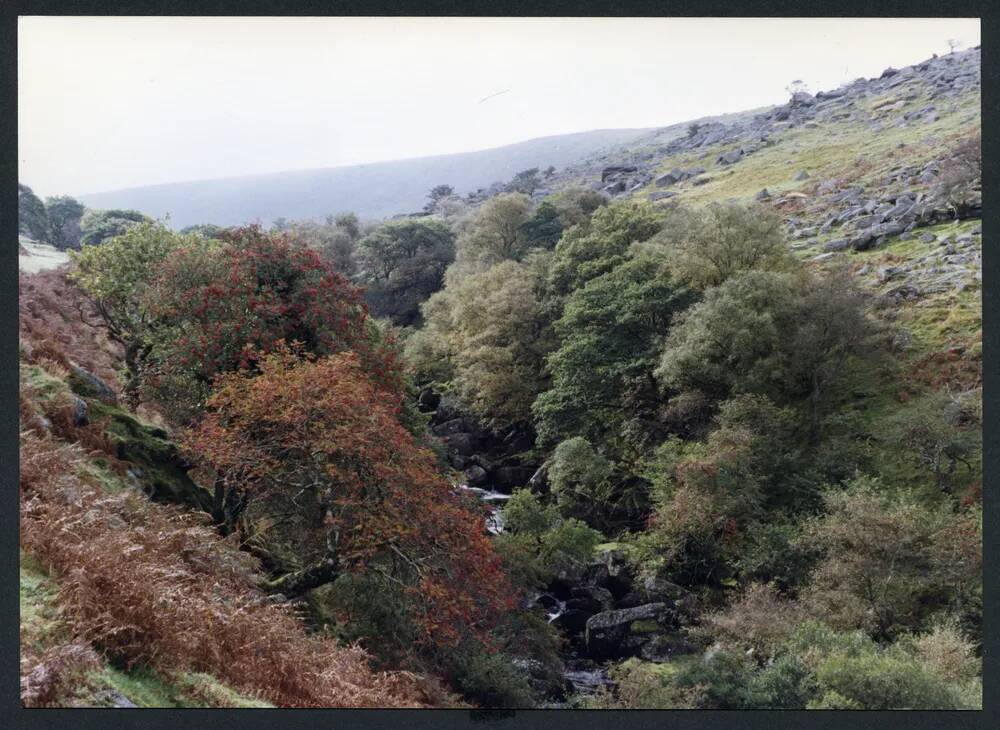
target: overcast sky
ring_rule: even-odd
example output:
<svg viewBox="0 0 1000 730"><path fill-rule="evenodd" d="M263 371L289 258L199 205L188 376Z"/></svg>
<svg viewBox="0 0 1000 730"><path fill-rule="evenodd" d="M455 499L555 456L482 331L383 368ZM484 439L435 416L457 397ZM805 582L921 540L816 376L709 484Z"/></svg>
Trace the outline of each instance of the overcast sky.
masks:
<svg viewBox="0 0 1000 730"><path fill-rule="evenodd" d="M148 184L351 164L481 149L548 135L605 128L662 126L690 119L784 102L789 81L801 78L813 92L948 52L947 39L959 39L965 48L980 43L978 19L723 19L139 18L76 18L28 17L19 22L19 178L42 195L79 194Z"/></svg>

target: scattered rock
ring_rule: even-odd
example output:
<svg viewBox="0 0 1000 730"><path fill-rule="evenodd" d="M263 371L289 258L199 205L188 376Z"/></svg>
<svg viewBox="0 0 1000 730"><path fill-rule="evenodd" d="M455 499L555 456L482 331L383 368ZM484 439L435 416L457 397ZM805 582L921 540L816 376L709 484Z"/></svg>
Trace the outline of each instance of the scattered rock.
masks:
<svg viewBox="0 0 1000 730"><path fill-rule="evenodd" d="M85 397L96 398L109 405L117 405L117 397L114 391L105 382L89 371L71 362L71 371L67 379L68 384L75 394Z"/></svg>
<svg viewBox="0 0 1000 730"><path fill-rule="evenodd" d="M464 471L467 485L471 487L480 487L485 486L488 482L488 472L479 465L473 465Z"/></svg>

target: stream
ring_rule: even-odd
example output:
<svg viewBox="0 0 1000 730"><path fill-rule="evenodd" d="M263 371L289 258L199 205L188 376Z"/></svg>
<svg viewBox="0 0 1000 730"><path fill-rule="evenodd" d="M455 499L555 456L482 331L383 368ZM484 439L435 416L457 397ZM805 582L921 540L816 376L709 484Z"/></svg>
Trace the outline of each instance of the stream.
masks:
<svg viewBox="0 0 1000 730"><path fill-rule="evenodd" d="M547 702L541 706L545 708L568 708L573 706L575 700L595 695L601 688L611 687L613 683L608 676L607 665L598 663L580 656L574 649L563 656L564 670L563 675L573 688L565 700ZM456 486L456 491L475 496L487 506L487 514L485 518L486 529L495 536L503 532L504 523L502 506L512 495L462 484ZM550 624L566 611L566 602L549 593L540 593L532 603L540 603L546 607L546 618Z"/></svg>

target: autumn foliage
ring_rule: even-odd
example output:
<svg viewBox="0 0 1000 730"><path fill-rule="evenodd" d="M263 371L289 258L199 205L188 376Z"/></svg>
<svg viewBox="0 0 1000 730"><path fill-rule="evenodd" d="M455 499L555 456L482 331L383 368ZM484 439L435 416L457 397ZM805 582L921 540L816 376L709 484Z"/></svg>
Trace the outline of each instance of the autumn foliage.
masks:
<svg viewBox="0 0 1000 730"><path fill-rule="evenodd" d="M75 672L96 664L85 646L92 644L113 659L126 665L149 665L160 671L207 671L241 691L286 707L392 707L436 704L444 699L434 686L406 673L372 672L364 652L309 633L287 604L275 602L253 584L260 579L255 559L220 537L193 514L149 502L138 492L103 493L77 476L83 462L80 450L28 431L21 436L21 544L58 577L61 618L71 626L78 641L44 655L23 682L28 704L48 704Z"/></svg>
<svg viewBox="0 0 1000 730"><path fill-rule="evenodd" d="M257 372L242 371L221 375L207 404L209 412L187 436L187 445L227 489L271 517L295 504L297 553L336 566L335 574L377 573L403 588L411 618L424 642L439 646L453 644L469 636L484 639L501 612L512 605L512 593L483 526L482 517L465 507L439 472L434 459L399 422L399 398L378 385L355 353L339 353L322 358L302 357L290 348L281 347L258 361Z"/></svg>
<svg viewBox="0 0 1000 730"><path fill-rule="evenodd" d="M191 386L204 390L216 374L252 366L254 353L270 352L279 342L299 341L305 351L322 355L351 349L383 388L398 389L400 382L394 355L372 328L362 298L362 291L336 271L313 250L299 244L286 235L264 233L258 225L228 231L222 245L183 246L172 252L160 265L146 295L151 317L150 351L147 378L154 387L172 388L178 396Z"/></svg>

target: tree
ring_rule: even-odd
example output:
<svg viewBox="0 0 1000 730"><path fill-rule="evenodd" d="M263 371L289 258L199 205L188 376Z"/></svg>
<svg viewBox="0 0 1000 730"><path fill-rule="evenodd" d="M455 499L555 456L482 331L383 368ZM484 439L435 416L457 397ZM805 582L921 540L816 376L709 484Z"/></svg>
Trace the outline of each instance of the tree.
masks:
<svg viewBox="0 0 1000 730"><path fill-rule="evenodd" d="M424 212L429 213L434 213L438 205L441 201L454 195L454 190L451 185L444 184L433 187L428 195L429 201L424 208Z"/></svg>
<svg viewBox="0 0 1000 730"><path fill-rule="evenodd" d="M211 238L221 240L228 229L214 224L195 224L180 229L179 233L183 235L196 234L200 235L206 238Z"/></svg>
<svg viewBox="0 0 1000 730"><path fill-rule="evenodd" d="M443 649L471 636L482 643L503 612L512 608L514 598L478 513L467 509L436 469L434 454L416 444L413 436L398 422L398 398L380 386L356 354L344 352L317 359L299 356L293 349L280 347L259 359L256 371L231 372L218 377L204 417L187 435L186 442L201 463L216 474L216 506L241 505L239 512L253 516L265 532L254 539L281 543L293 552L295 568L269 583L270 590L295 597L345 576L376 576L388 587L397 586L407 620L419 629L417 643Z"/></svg>
<svg viewBox="0 0 1000 730"><path fill-rule="evenodd" d="M45 204L50 226L52 243L58 249L79 249L81 234L80 223L86 208L73 198L69 196L47 197Z"/></svg>
<svg viewBox="0 0 1000 730"><path fill-rule="evenodd" d="M808 86L804 81L797 79L790 82L785 88L786 92L794 99L798 94L809 94Z"/></svg>
<svg viewBox="0 0 1000 730"><path fill-rule="evenodd" d="M148 217L138 211L132 210L88 210L82 218L80 245L98 245L113 237L120 235L138 223L152 221Z"/></svg>
<svg viewBox="0 0 1000 730"><path fill-rule="evenodd" d="M255 352L269 352L283 342L299 342L305 352L323 355L353 349L381 385L399 396L400 376L391 347L370 324L360 291L315 252L285 234L265 233L257 225L233 230L222 245L209 249L202 245L177 248L160 266L146 301L156 329L144 385L182 423L196 416L214 378L220 373L255 367Z"/></svg>
<svg viewBox="0 0 1000 730"><path fill-rule="evenodd" d="M18 212L19 234L24 235L37 242L48 243L51 237L51 233L48 216L45 206L42 202L34 193L30 187L18 183L18 194L19 205Z"/></svg>
<svg viewBox="0 0 1000 730"><path fill-rule="evenodd" d="M656 365L661 339L669 330L674 315L688 307L694 296L687 288L673 280L661 257L641 255L624 263L575 290L566 300L562 315L555 325L560 345L546 361L552 376L552 387L538 398L532 408L541 443L551 445L571 436L582 436L595 444L606 444L620 453L625 436L624 425L630 419L643 416L649 406L655 408L659 398L652 372ZM629 240L627 232L619 241Z"/></svg>
<svg viewBox="0 0 1000 730"><path fill-rule="evenodd" d="M555 207L559 214L560 221L564 229L587 222L598 209L608 204L608 198L600 192L581 187L569 187L547 197L546 201Z"/></svg>
<svg viewBox="0 0 1000 730"><path fill-rule="evenodd" d="M696 393L715 404L742 392L766 395L777 405L795 404L806 412L813 436L817 436L821 421L845 395L842 388L871 369L879 352L874 346L875 327L864 312L865 300L846 271L834 272L820 277L748 270L707 291L704 300L687 311L667 339L657 376L663 384L674 391Z"/></svg>
<svg viewBox="0 0 1000 730"><path fill-rule="evenodd" d="M949 208L955 218L961 219L980 215L982 206L981 183L982 171L981 134L974 134L960 141L951 151L948 157L942 161L941 172L934 189L934 196Z"/></svg>
<svg viewBox="0 0 1000 730"><path fill-rule="evenodd" d="M357 244L360 237L360 226L357 217L352 213L335 216L328 216L323 224L309 220L297 221L290 226L289 233L293 239L319 252L323 259L329 263L335 270L349 278L354 278L357 274Z"/></svg>
<svg viewBox="0 0 1000 730"><path fill-rule="evenodd" d="M454 385L459 394L479 416L497 425L529 422L532 401L548 382L543 360L552 347L551 315L544 298L546 264L544 257L534 257L523 262L505 261L478 273L471 274L449 283L444 290L434 295L422 306L427 327L407 343L407 353L413 358L421 348L433 359L445 358L450 366ZM434 370L434 363L423 363L424 370Z"/></svg>
<svg viewBox="0 0 1000 730"><path fill-rule="evenodd" d="M87 245L78 253L70 254L74 265L70 275L88 297L110 339L122 345L126 372L125 396L134 403L137 395L141 371L154 343L153 318L147 293L152 285L158 267L171 252L183 247L202 249L209 241L197 235L176 235L160 223L146 221L135 224L116 237L99 246Z"/></svg>
<svg viewBox="0 0 1000 730"><path fill-rule="evenodd" d="M666 247L678 272L695 287L704 288L718 285L738 273L750 270L790 270L796 265L787 248L781 220L773 210L759 206L748 207L733 203L711 205L700 209L679 208L672 211L656 241Z"/></svg>
<svg viewBox="0 0 1000 730"><path fill-rule="evenodd" d="M539 176L539 170L537 167L520 171L513 177L511 181L506 187L507 192L521 193L530 196L537 188L541 187L542 182Z"/></svg>
<svg viewBox="0 0 1000 730"><path fill-rule="evenodd" d="M369 282L368 301L375 316L388 316L398 325L411 325L419 318L419 304L441 287L445 270L455 257L455 235L445 223L435 218L405 218L384 223L359 241L358 247L362 268L361 277Z"/></svg>
<svg viewBox="0 0 1000 730"><path fill-rule="evenodd" d="M563 226L560 219L559 212L554 205L547 201L540 204L532 217L523 224L523 228L527 246L552 250L558 242L563 232Z"/></svg>
<svg viewBox="0 0 1000 730"><path fill-rule="evenodd" d="M526 250L526 237L523 227L530 215L530 199L522 193L511 192L501 194L491 198L479 208L459 242L460 257L481 261L490 264L506 260L518 260Z"/></svg>
<svg viewBox="0 0 1000 730"><path fill-rule="evenodd" d="M555 257L552 275L553 286L557 292L565 294L584 285L587 281L610 271L625 261L630 246L634 243L648 240L662 228L662 215L649 202L623 201L597 209L585 225L578 225L565 232L555 249Z"/></svg>
<svg viewBox="0 0 1000 730"><path fill-rule="evenodd" d="M704 441L682 441L674 436L662 444L656 454L656 468L651 471L655 508L646 533L642 537L648 568L668 572L672 579L687 583L719 583L749 566L758 570L762 561L784 573L784 565L775 565L768 556L761 561L754 553L761 523L776 524L784 510L816 508L815 490L800 474L805 471L796 437L797 419L791 410L778 408L765 397L744 395L722 404L713 429ZM778 560L794 565L802 561L795 550L785 550Z"/></svg>

